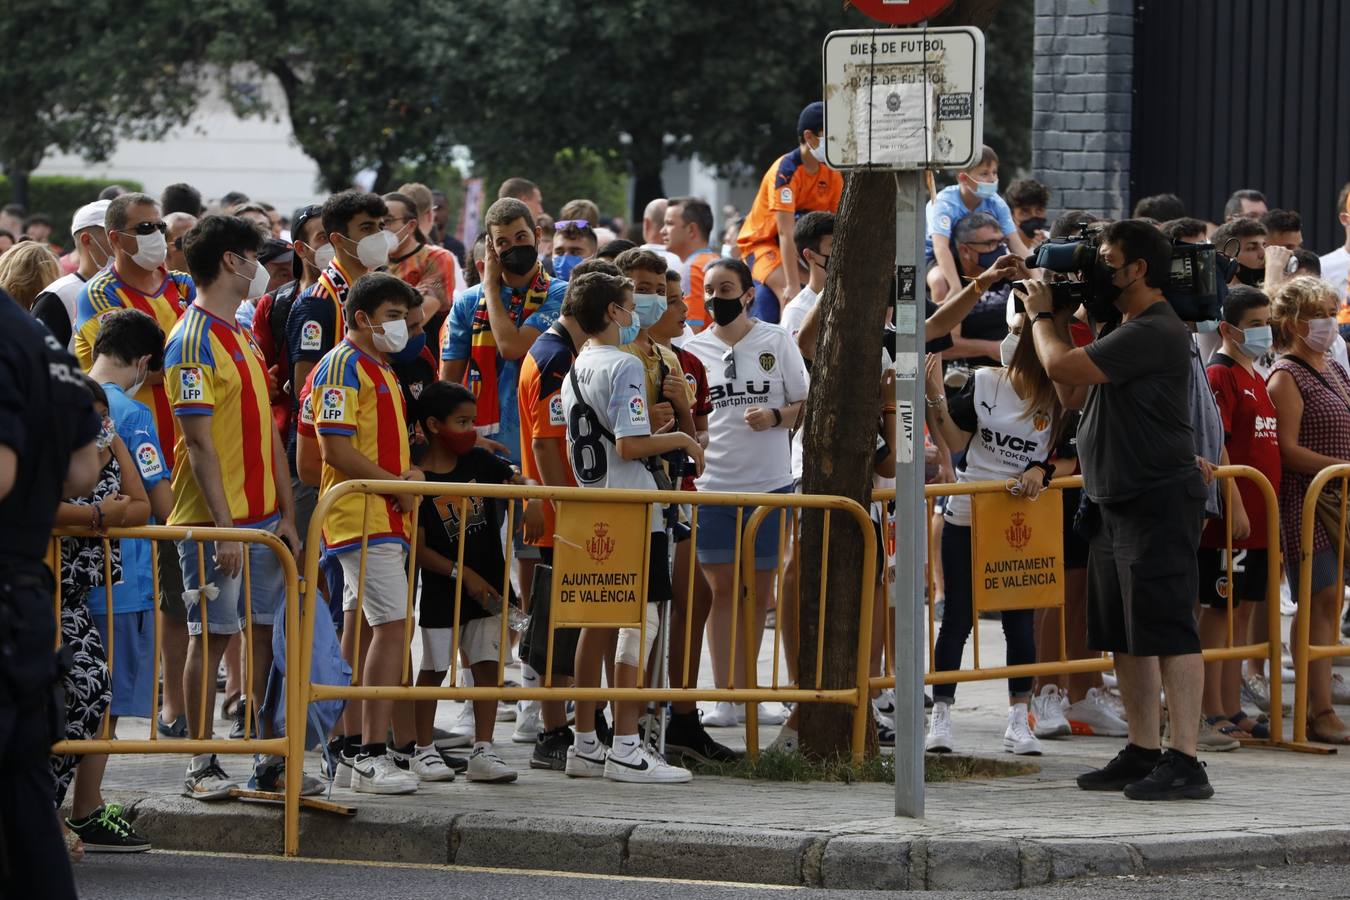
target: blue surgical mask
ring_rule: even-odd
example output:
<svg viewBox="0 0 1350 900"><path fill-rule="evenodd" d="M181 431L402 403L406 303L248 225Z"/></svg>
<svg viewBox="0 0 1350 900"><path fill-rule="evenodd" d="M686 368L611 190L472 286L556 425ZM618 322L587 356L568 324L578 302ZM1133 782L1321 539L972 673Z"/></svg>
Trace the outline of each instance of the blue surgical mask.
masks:
<svg viewBox="0 0 1350 900"><path fill-rule="evenodd" d="M986 182L976 181L975 190L978 196L985 199L989 199L998 196L998 181Z"/></svg>
<svg viewBox="0 0 1350 900"><path fill-rule="evenodd" d="M396 353L387 354L391 364L401 365L409 363L416 359L424 348L427 340L427 335L423 332L415 336L410 336L404 348Z"/></svg>
<svg viewBox="0 0 1350 900"><path fill-rule="evenodd" d="M1200 334L1206 334L1216 332L1220 326L1218 320L1210 320L1208 321L1200 321L1196 322L1196 331Z"/></svg>
<svg viewBox="0 0 1350 900"><path fill-rule="evenodd" d="M568 280L573 269L583 261L582 257L574 254L567 254L563 255L555 255L552 260L555 277L564 280Z"/></svg>
<svg viewBox="0 0 1350 900"><path fill-rule="evenodd" d="M1272 330L1270 325L1243 329L1244 340L1240 345L1241 352L1253 359L1257 359L1268 353L1272 345Z"/></svg>
<svg viewBox="0 0 1350 900"><path fill-rule="evenodd" d="M650 328L660 319L667 309L667 301L665 296L661 294L652 294L640 293L635 295L635 310L641 327Z"/></svg>
<svg viewBox="0 0 1350 900"><path fill-rule="evenodd" d="M620 344L629 344L634 342L637 338L641 328L641 324L638 319L636 312L631 310L623 310L630 316L630 325L620 325L619 340Z"/></svg>
<svg viewBox="0 0 1350 900"><path fill-rule="evenodd" d="M1009 252L1006 245L1000 245L999 248L979 254L977 264L981 273L993 266L1001 257Z"/></svg>

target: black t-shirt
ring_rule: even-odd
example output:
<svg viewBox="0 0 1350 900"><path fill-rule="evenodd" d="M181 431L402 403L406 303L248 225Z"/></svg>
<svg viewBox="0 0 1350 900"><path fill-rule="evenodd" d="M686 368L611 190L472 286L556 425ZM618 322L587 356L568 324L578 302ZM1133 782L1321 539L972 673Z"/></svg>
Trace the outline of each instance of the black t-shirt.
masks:
<svg viewBox="0 0 1350 900"><path fill-rule="evenodd" d="M468 522L465 528L464 567L471 569L499 592L503 591L504 559L501 540L501 505L489 499L479 497L467 499ZM460 523L460 497L423 497L419 517L420 528L425 531L427 546L452 562L457 560ZM497 484L508 483L515 473L510 466L485 449L476 447L468 454L460 458L454 470L448 473L426 471L425 476L428 482ZM423 568L422 573L423 582L418 624L423 627L442 628L453 627L455 579ZM460 621L464 622L488 616L487 612L465 591L461 600Z"/></svg>
<svg viewBox="0 0 1350 900"><path fill-rule="evenodd" d="M72 453L95 439L102 425L92 406L92 398L79 376L78 364L50 332L0 289L0 444L11 447L17 456L17 470L12 490L0 503L0 568L41 570Z"/></svg>
<svg viewBox="0 0 1350 900"><path fill-rule="evenodd" d="M32 308L32 316L44 324L62 347L68 347L73 334L73 326L66 307L60 296L53 292L43 290L35 299Z"/></svg>
<svg viewBox="0 0 1350 900"><path fill-rule="evenodd" d="M1190 412L1191 334L1166 301L1159 300L1141 313L1083 348L1109 381L1090 388L1078 430L1077 449L1087 495L1099 504L1126 501L1148 490L1179 484L1195 472L1195 449Z"/></svg>

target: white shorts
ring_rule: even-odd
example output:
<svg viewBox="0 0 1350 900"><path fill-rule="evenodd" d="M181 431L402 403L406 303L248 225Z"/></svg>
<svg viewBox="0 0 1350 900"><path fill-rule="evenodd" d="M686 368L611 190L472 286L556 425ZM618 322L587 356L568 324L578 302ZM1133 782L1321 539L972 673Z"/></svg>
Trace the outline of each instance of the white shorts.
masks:
<svg viewBox="0 0 1350 900"><path fill-rule="evenodd" d="M646 619L645 636L639 628L625 628L619 629L615 658L617 663L638 667L645 665L646 660L655 642L659 622L658 603L646 603ZM638 646L640 641L644 644L640 661Z"/></svg>
<svg viewBox="0 0 1350 900"><path fill-rule="evenodd" d="M498 663L500 659L501 616L497 615L471 620L464 625L458 648L462 658L466 658L468 666L489 662ZM450 669L453 628L431 628L421 627L422 656L419 671L446 672Z"/></svg>
<svg viewBox="0 0 1350 900"><path fill-rule="evenodd" d="M361 599L362 608L366 621L373 626L408 618L407 552L401 543L388 542L368 546L366 553L365 586ZM357 605L357 588L360 569L360 549L356 549L338 554L344 577L343 600L343 612L355 611Z"/></svg>

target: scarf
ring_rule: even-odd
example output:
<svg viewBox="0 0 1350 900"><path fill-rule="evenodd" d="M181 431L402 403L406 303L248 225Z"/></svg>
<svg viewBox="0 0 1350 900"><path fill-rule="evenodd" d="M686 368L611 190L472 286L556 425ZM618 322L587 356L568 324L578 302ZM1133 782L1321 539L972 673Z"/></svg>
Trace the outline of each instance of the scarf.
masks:
<svg viewBox="0 0 1350 900"><path fill-rule="evenodd" d="M486 296L481 293L472 319L470 362L465 375L465 382L477 400L476 426L481 434L495 434L499 429L501 414L498 384L499 370L502 363L490 325ZM541 266L522 296L503 284L502 289L507 296L503 297L509 314L518 328L539 309L547 297L552 278L543 271Z"/></svg>
<svg viewBox="0 0 1350 900"><path fill-rule="evenodd" d="M334 336L341 336L344 332L343 308L349 287L348 279L338 263L334 261L319 277L317 284L320 290L327 294L332 300L334 304Z"/></svg>

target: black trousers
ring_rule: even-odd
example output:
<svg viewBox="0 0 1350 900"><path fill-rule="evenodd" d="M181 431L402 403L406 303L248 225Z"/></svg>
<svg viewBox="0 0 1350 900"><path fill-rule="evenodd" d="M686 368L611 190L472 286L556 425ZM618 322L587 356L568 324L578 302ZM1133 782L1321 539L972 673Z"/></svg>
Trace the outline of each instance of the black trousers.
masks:
<svg viewBox="0 0 1350 900"><path fill-rule="evenodd" d="M56 678L54 601L49 581L39 576L19 576L0 572L0 837L0 898L76 898L75 887L55 808L55 785L49 758L56 720L52 688Z"/></svg>

